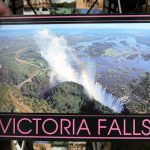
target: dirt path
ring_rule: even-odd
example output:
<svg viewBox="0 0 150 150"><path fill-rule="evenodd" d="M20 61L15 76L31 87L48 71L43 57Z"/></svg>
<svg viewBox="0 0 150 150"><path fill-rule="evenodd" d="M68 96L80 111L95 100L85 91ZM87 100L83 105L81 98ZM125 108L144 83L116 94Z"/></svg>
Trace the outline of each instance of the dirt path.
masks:
<svg viewBox="0 0 150 150"><path fill-rule="evenodd" d="M30 62L20 59L20 55L25 52L30 51L28 49L24 48L20 50L16 53L15 58L15 60L19 62L27 65L31 63Z"/></svg>
<svg viewBox="0 0 150 150"><path fill-rule="evenodd" d="M28 49L24 48L20 50L16 53L15 58L15 60L23 64L33 66L36 68L36 71L32 72L34 73L29 74L29 77L17 85L17 88L20 90L24 84L29 83L31 83L33 78L36 76L37 76L37 75L39 72L40 71L39 67L34 64L32 64L32 63L22 59L20 59L21 54L25 52L30 51Z"/></svg>
<svg viewBox="0 0 150 150"><path fill-rule="evenodd" d="M32 80L39 72L40 68L34 64L31 63L31 62L21 59L20 57L22 53L29 51L28 49L24 48L20 50L16 53L15 58L15 60L19 62L20 63L31 66L33 67L33 65L35 69L36 67L36 71L34 68L34 71L30 74L28 74L28 78L23 81L17 85L17 88L20 90L24 84L31 82L32 82ZM14 91L9 91L7 95L9 96L9 98L10 102L14 105L17 110L17 112L22 113L33 113L33 111L30 107L26 105L22 102L20 102L13 92Z"/></svg>
<svg viewBox="0 0 150 150"><path fill-rule="evenodd" d="M18 89L21 89L23 85L27 83L31 83L32 82L32 78L34 78L37 74L37 72L35 72L31 74L27 79L23 81L19 84L17 86Z"/></svg>
<svg viewBox="0 0 150 150"><path fill-rule="evenodd" d="M17 111L19 111L21 113L32 113L33 112L31 108L28 106L18 101L17 99L12 92L9 92L8 94L10 99L13 104L17 109Z"/></svg>

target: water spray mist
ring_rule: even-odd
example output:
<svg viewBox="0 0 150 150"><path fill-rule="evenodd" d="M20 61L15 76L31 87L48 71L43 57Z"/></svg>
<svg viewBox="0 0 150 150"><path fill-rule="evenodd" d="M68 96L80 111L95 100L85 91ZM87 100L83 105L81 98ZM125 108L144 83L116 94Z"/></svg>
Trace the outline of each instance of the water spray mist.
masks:
<svg viewBox="0 0 150 150"><path fill-rule="evenodd" d="M89 97L93 98L98 101L104 105L109 107L115 111L116 112L121 112L123 109L123 105L121 101L117 98L111 94L107 92L105 88L102 87L99 83L95 83L95 76L91 75L91 71L86 68L82 67L85 65L79 61L81 60L71 56L74 56L73 51L73 50L69 45L68 47L67 40L62 36L57 36L45 28L44 30L38 31L36 38L35 37L36 42L40 49L40 52L43 58L47 61L49 66L52 70L50 76L50 83L55 77L59 82L70 81L75 82L82 85L89 96ZM72 60L77 64L83 64L79 67L81 67L81 71L80 72L75 70L72 66L71 62Z"/></svg>

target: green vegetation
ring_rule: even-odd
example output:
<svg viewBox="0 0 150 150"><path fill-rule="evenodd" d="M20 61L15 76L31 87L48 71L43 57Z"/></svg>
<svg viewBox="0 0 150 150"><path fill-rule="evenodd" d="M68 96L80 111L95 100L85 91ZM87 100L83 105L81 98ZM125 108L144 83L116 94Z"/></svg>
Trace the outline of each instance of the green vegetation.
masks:
<svg viewBox="0 0 150 150"><path fill-rule="evenodd" d="M132 91L132 92L134 95L134 100L133 100L129 103L128 103L126 107L127 107L128 110L132 113L150 113L150 104L149 106L150 100L150 73L149 72L145 73L142 77L141 75L139 78L132 80L131 84L130 82L130 87Z"/></svg>
<svg viewBox="0 0 150 150"><path fill-rule="evenodd" d="M50 70L47 68L47 64L41 58L35 59L39 55L33 51L29 51L26 49L22 49L18 51L14 51L8 55L4 54L0 55L0 60L1 68L0 70L1 74L1 78L3 78L7 81L6 83L1 80L0 89L1 93L0 102L0 112L22 112L47 113L103 113L110 113L113 111L106 107L105 107L94 100L89 98L85 92L83 87L81 85L71 82L65 82L55 87L50 91L49 96L50 98L47 100L42 99L43 96L49 85L49 74ZM19 85L29 79L31 79L20 87ZM27 57L29 52L32 56L32 59Z"/></svg>
<svg viewBox="0 0 150 150"><path fill-rule="evenodd" d="M0 99L0 112L19 112L21 111L21 107L26 107L30 109L35 113L55 113L59 112L57 110L52 108L50 104L45 100L43 99L39 99L32 97L32 98L25 96L23 96L19 90L18 91L17 87L11 86L0 85L0 92L1 90Z"/></svg>
<svg viewBox="0 0 150 150"><path fill-rule="evenodd" d="M53 109L57 109L59 112L60 113L84 113L88 114L99 113L112 113L113 111L107 107L104 106L95 100L93 99L89 99L89 98L85 92L83 86L73 82L65 82L57 86L51 90L48 96L50 96L49 99L48 99L51 104L53 108Z"/></svg>
<svg viewBox="0 0 150 150"><path fill-rule="evenodd" d="M150 73L148 72L147 72L142 76L141 76L137 79L133 80L130 85L132 89L133 94L134 94L142 98L143 99L150 99Z"/></svg>
<svg viewBox="0 0 150 150"><path fill-rule="evenodd" d="M120 52L119 54L117 50L112 48L109 48L105 50L105 52L104 56L113 57L114 57L114 58L119 56L120 54Z"/></svg>
<svg viewBox="0 0 150 150"><path fill-rule="evenodd" d="M51 8L50 13L51 15L62 14L60 15L65 14L72 14L74 10L73 8L58 8L54 9L56 8Z"/></svg>
<svg viewBox="0 0 150 150"><path fill-rule="evenodd" d="M32 110L32 112L37 113L84 113L88 114L101 113L112 113L113 111L107 107L104 106L98 102L92 99L89 99L82 86L78 84L71 82L65 82L57 86L50 91L50 98L47 100L36 98L35 97L23 96L19 90L18 91L17 87L13 86L0 85L0 89L1 93L0 98L0 112L21 112L23 107L25 112L27 110Z"/></svg>
<svg viewBox="0 0 150 150"><path fill-rule="evenodd" d="M15 60L15 55L13 54L10 56L6 54L7 55L2 54L4 55L0 55L0 64L4 65L3 66L3 67L0 71L1 72L1 76L7 80L8 84L12 83L14 84L18 84L24 80L29 76L27 75L34 71L35 68L31 67L30 65L19 63Z"/></svg>
<svg viewBox="0 0 150 150"><path fill-rule="evenodd" d="M7 55L7 53L5 54L0 54L0 64L3 64L3 66L9 69L14 71L18 74L26 74L31 72L34 68L32 67L28 64L17 63L19 62L17 60L16 62L15 55L16 54Z"/></svg>
<svg viewBox="0 0 150 150"><path fill-rule="evenodd" d="M22 93L31 97L38 97L42 95L44 91L41 90L45 90L43 88L44 85L48 85L49 84L49 80L48 71L43 69L36 75L38 76L35 76L32 80L32 82L26 84L25 83L21 89Z"/></svg>
<svg viewBox="0 0 150 150"><path fill-rule="evenodd" d="M51 15L62 14L71 14L75 11L76 3L76 2L69 3L65 2L63 3L52 3L52 6L50 12Z"/></svg>
<svg viewBox="0 0 150 150"><path fill-rule="evenodd" d="M76 2L72 2L70 3L65 2L63 3L52 3L52 7L59 8L74 8L76 6Z"/></svg>
<svg viewBox="0 0 150 150"><path fill-rule="evenodd" d="M1 77L0 75L1 84L6 83L9 85L16 85L16 86L20 84L24 81L30 78L31 80L31 82L27 82L23 84L24 85L20 87L23 94L27 95L31 97L39 97L40 93L41 95L41 90L43 86L44 82L49 82L48 79L49 78L48 75L49 71L47 68L47 64L42 60L40 56L38 56L38 53L34 51L27 51L26 49L22 49L17 51L18 50L11 52L13 53L4 53L0 54L0 63L2 67L1 67L0 71ZM32 55L32 60L27 57L29 52L30 55ZM40 59L34 59L38 57Z"/></svg>
<svg viewBox="0 0 150 150"><path fill-rule="evenodd" d="M7 86L0 84L0 112L11 112L13 109L13 105L10 100L10 98L8 94L8 92L12 90L12 87L11 86Z"/></svg>
<svg viewBox="0 0 150 150"><path fill-rule="evenodd" d="M32 109L34 113L58 113L58 110L52 108L50 102L49 104L46 100L42 99L32 98L34 97L31 98L27 97L23 97L23 99L22 99L24 104L28 106Z"/></svg>

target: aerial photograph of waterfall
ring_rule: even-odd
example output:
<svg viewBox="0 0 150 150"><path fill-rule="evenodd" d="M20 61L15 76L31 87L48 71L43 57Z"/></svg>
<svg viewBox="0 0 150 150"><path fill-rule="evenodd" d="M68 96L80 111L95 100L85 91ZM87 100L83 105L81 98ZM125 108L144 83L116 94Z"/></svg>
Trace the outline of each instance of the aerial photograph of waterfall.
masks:
<svg viewBox="0 0 150 150"><path fill-rule="evenodd" d="M0 28L0 112L37 113L68 113L91 114L130 113L150 113L150 45L149 41L150 37L150 23L124 24L121 23L117 24L113 23L109 24L83 23L85 24L69 24L17 25L2 25Z"/></svg>

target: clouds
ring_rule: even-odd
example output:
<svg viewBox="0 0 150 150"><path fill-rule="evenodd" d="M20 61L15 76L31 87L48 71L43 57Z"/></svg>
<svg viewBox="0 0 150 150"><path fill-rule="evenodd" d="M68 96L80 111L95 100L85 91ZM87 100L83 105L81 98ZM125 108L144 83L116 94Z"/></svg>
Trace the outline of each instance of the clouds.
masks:
<svg viewBox="0 0 150 150"><path fill-rule="evenodd" d="M56 85L55 84L55 79L57 84L58 80L59 82L70 81L78 83L82 85L89 96L89 97L94 99L98 101L104 105L109 107L113 109L118 112L121 112L123 108L122 103L115 97L111 94L107 92L105 88L103 88L100 84L96 83L95 82L95 69L93 69L94 64L91 63L93 62L89 62L89 64L84 63L79 57L78 59L75 53L74 53L72 48L67 44L67 40L62 36L55 35L53 32L46 29L42 30L39 30L36 35L35 40L40 49L40 52L42 56L48 63L51 70L50 77L50 84ZM73 63L80 66L80 71L77 71L72 65L71 61L75 61Z"/></svg>

